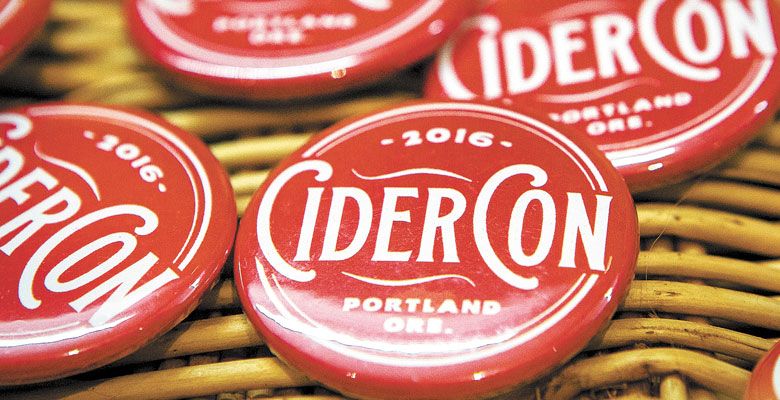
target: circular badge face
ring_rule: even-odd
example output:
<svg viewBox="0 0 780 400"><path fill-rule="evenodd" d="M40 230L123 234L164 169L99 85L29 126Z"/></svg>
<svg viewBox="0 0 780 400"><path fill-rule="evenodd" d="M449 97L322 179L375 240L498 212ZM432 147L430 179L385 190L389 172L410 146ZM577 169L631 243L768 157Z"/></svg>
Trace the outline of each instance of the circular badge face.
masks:
<svg viewBox="0 0 780 400"><path fill-rule="evenodd" d="M352 86L382 79L384 75L397 71L433 53L474 9L472 0L274 0L270 1L212 0L129 0L126 5L131 31L138 44L156 61L179 76L187 78L190 86L225 96L241 96L260 99L291 98L341 91Z"/></svg>
<svg viewBox="0 0 780 400"><path fill-rule="evenodd" d="M229 183L218 163L201 142L156 117L120 109L70 104L46 104L14 109L0 114L0 260L5 278L0 281L0 298L4 299L0 317L0 381L2 385L27 383L57 378L97 367L128 354L173 326L190 312L216 279L230 249L236 225L236 212Z"/></svg>
<svg viewBox="0 0 780 400"><path fill-rule="evenodd" d="M496 0L465 25L444 48L430 74L426 89L427 96L457 99L480 99L517 110L527 109L546 114L550 121L588 134L626 178L632 189L641 190L682 179L721 160L749 140L774 113L780 86L777 47L779 41L780 7L772 0L742 0L726 1L702 0L618 0L579 2L560 0L520 3L509 0Z"/></svg>
<svg viewBox="0 0 780 400"><path fill-rule="evenodd" d="M20 0L0 0L0 67L4 67L8 63L14 59L33 39L36 33L44 26L51 4L51 0L28 1Z"/></svg>
<svg viewBox="0 0 780 400"><path fill-rule="evenodd" d="M758 363L754 370L744 398L746 400L776 400L780 399L780 344L778 344Z"/></svg>
<svg viewBox="0 0 780 400"><path fill-rule="evenodd" d="M470 398L506 390L536 377L567 360L588 342L615 310L632 277L638 250L636 211L624 181L604 157L586 140L572 140L537 120L507 110L474 104L422 103L397 108L343 124L320 135L280 165L254 197L240 226L236 249L237 287L248 316L278 356L326 385L353 396L373 398Z"/></svg>

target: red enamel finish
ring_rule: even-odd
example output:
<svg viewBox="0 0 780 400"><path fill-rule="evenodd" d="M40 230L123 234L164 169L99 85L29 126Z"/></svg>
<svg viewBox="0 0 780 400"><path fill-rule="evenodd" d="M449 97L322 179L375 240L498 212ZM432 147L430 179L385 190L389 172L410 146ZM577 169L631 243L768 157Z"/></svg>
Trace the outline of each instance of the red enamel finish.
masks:
<svg viewBox="0 0 780 400"><path fill-rule="evenodd" d="M519 3L511 0L496 0L462 27L440 53L426 83L427 98L478 99L519 111L528 110L547 115L551 123L567 126L588 134L622 172L632 190L643 190L678 181L699 172L726 158L752 138L776 111L780 85L777 46L780 41L780 6L773 0L738 1L624 0L577 2L562 0Z"/></svg>
<svg viewBox="0 0 780 400"><path fill-rule="evenodd" d="M572 135L572 140L532 118L495 107L461 103L414 103L339 124L318 136L279 165L251 201L239 229L235 258L237 288L246 313L276 354L317 381L349 395L365 398L426 399L473 398L499 392L526 383L564 362L584 347L614 312L633 275L638 249L637 215L624 181L599 151L583 137ZM600 239L583 244L573 222L583 220ZM573 235L564 241L566 225Z"/></svg>
<svg viewBox="0 0 780 400"><path fill-rule="evenodd" d="M762 359L756 366L753 373L743 400L776 400L780 399L780 345L776 345Z"/></svg>
<svg viewBox="0 0 780 400"><path fill-rule="evenodd" d="M171 328L195 307L200 297L213 285L232 245L236 224L236 211L227 175L202 142L155 116L125 109L76 104L56 103L14 108L0 114L0 261L4 275L0 288L3 307L0 316L0 385L24 384L67 376L107 364L135 350Z"/></svg>
<svg viewBox="0 0 780 400"><path fill-rule="evenodd" d="M4 67L20 54L25 47L33 40L35 36L43 27L46 21L52 1L48 0L31 1L19 0L0 0L0 68Z"/></svg>
<svg viewBox="0 0 780 400"><path fill-rule="evenodd" d="M126 7L130 30L138 45L155 61L197 90L226 97L246 97L254 99L277 99L300 98L341 91L352 87L377 81L434 53L457 27L476 8L471 0L268 0L264 1L214 0L127 0Z"/></svg>

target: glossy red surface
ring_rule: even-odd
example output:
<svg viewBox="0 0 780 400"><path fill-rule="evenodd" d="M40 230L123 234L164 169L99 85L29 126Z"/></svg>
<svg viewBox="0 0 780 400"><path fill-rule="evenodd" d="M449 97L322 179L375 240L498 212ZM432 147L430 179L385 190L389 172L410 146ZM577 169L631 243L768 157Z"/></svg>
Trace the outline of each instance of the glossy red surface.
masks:
<svg viewBox="0 0 780 400"><path fill-rule="evenodd" d="M33 40L35 36L43 27L48 16L52 1L46 0L27 1L23 0L0 0L0 68L4 67L20 54L29 43Z"/></svg>
<svg viewBox="0 0 780 400"><path fill-rule="evenodd" d="M495 107L455 103L415 103L342 123L316 137L278 166L250 203L239 229L236 250L236 281L241 301L250 319L277 355L318 381L344 393L362 398L429 399L473 398L503 391L528 382L564 362L584 347L614 312L633 276L638 249L637 215L624 180L595 147L576 133L570 139L533 118Z"/></svg>
<svg viewBox="0 0 780 400"><path fill-rule="evenodd" d="M0 264L5 278L0 281L0 385L28 383L62 377L101 366L129 353L166 331L186 316L215 281L232 245L237 213L226 174L202 142L155 116L130 110L77 104L53 103L16 108L0 113Z"/></svg>
<svg viewBox="0 0 780 400"><path fill-rule="evenodd" d="M588 134L617 166L633 190L642 190L680 180L709 167L731 154L755 135L776 109L780 86L777 47L780 37L780 4L770 0L738 1L624 0L574 2L561 0L534 2L496 0L465 25L443 49L430 73L426 88L427 98L480 99L511 109L546 114L551 123L570 127Z"/></svg>
<svg viewBox="0 0 780 400"><path fill-rule="evenodd" d="M154 60L194 89L221 96L260 99L277 99L300 98L341 91L355 86L377 81L432 54L476 7L471 0L276 0L269 1L209 0L127 0L126 7L130 30L137 44Z"/></svg>
<svg viewBox="0 0 780 400"><path fill-rule="evenodd" d="M766 354L754 369L747 389L743 400L776 400L780 399L780 344L778 344Z"/></svg>

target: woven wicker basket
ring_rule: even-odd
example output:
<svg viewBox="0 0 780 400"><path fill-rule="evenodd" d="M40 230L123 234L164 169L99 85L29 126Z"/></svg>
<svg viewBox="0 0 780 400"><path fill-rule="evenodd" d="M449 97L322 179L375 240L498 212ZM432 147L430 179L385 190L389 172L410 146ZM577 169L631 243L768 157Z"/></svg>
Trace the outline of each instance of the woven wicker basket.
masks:
<svg viewBox="0 0 780 400"><path fill-rule="evenodd" d="M780 192L780 122L733 159L695 181L640 196L637 203L643 243L635 282L612 323L580 354L550 376L501 398L534 399L740 399L756 362L780 335ZM150 109L206 141L230 174L240 211L245 207L252 193L265 179L268 169L307 140L310 134L348 116L360 114L419 96L424 65L413 68L378 86L330 100L286 105L254 105L218 104L172 89L132 48L126 38L118 0L56 0L47 30L29 53L0 78L0 102L7 106L49 99L111 103ZM228 264L219 283L198 309L174 330L133 355L92 373L54 382L0 392L0 397L32 399L147 399L151 398L244 399L328 399L341 398L275 359L241 313Z"/></svg>

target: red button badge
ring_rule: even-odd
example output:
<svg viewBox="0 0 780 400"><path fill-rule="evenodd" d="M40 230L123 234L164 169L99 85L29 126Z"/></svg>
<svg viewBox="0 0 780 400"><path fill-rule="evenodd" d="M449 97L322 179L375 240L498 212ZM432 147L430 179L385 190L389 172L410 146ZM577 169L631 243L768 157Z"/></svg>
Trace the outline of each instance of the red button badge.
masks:
<svg viewBox="0 0 780 400"><path fill-rule="evenodd" d="M780 399L780 345L775 345L773 349L758 363L754 370L744 398L746 400L776 400Z"/></svg>
<svg viewBox="0 0 780 400"><path fill-rule="evenodd" d="M483 105L450 103L422 103L403 106L341 124L323 133L279 165L253 199L239 229L235 258L238 292L248 316L277 355L318 381L349 395L368 398L431 399L471 398L507 390L541 375L580 351L615 311L633 275L638 249L637 215L624 181L601 153L581 136L566 137L538 120L503 109Z"/></svg>
<svg viewBox="0 0 780 400"><path fill-rule="evenodd" d="M94 368L128 354L175 325L190 312L217 277L232 244L236 221L235 206L226 173L200 141L151 114L98 106L70 104L43 104L14 109L0 113L0 260L4 277L0 282L0 298L4 299L0 319L0 385L19 384L58 378Z"/></svg>
<svg viewBox="0 0 780 400"><path fill-rule="evenodd" d="M682 179L725 158L747 142L774 113L780 88L777 46L779 40L780 6L773 0L742 0L726 1L702 0L621 0L578 2L563 0L532 2L496 0L465 25L444 48L430 74L426 89L427 96L465 100L480 99L513 109L545 113L550 120L588 134L626 178L633 191L646 189Z"/></svg>
<svg viewBox="0 0 780 400"><path fill-rule="evenodd" d="M43 27L46 21L52 1L48 0L29 1L21 0L0 0L0 68L5 66L21 53Z"/></svg>
<svg viewBox="0 0 780 400"><path fill-rule="evenodd" d="M186 79L193 88L225 96L240 96L258 99L297 98L340 91L362 84L373 82L412 64L433 53L474 9L472 0L276 0L272 1L208 0L130 0L125 4L131 32L139 45L151 58L176 75Z"/></svg>

